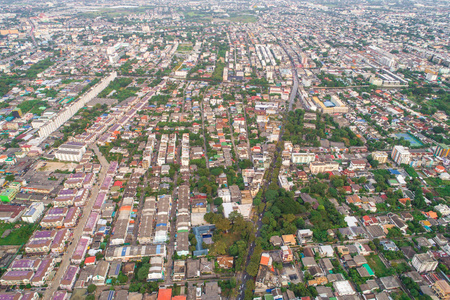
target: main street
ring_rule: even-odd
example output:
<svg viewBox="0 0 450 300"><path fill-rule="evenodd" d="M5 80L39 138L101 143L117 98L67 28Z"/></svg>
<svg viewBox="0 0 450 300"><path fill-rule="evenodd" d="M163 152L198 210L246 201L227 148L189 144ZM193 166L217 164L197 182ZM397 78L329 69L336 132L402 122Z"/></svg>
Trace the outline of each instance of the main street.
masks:
<svg viewBox="0 0 450 300"><path fill-rule="evenodd" d="M69 266L73 253L78 242L81 237L86 223L96 199L99 192L100 187L106 175L107 170L109 165L108 163L96 145L91 145L91 148L95 153L102 167L98 177L96 183L92 189L91 194L83 210L82 216L79 221L73 232L72 239L73 242L69 245L61 261L59 268L56 273L53 279L50 283L44 294L43 299L46 300L50 300L57 289L60 285L61 279L64 274Z"/></svg>
<svg viewBox="0 0 450 300"><path fill-rule="evenodd" d="M283 142L283 137L285 128L285 124L283 121L282 127L280 131L279 140L272 162L268 171L269 175L267 180L262 188L263 192L262 202L266 203L265 192L270 184L273 176L273 172L275 168L277 159L282 152L281 146ZM252 276L247 273L246 268L250 262L250 258L254 252L255 244L253 241L248 250L248 255L246 261L245 268L241 275L241 286L239 290L238 296L235 298L238 300L243 300L245 296L246 285L249 280L253 280ZM291 91L289 102L289 110L285 113L289 113L292 109L293 104L297 94L298 84L297 74L292 58L291 61L292 66L295 73L294 86ZM263 208L265 209L259 214L258 219L255 224L257 230L255 236L257 238L261 236L262 218L267 208ZM280 44L282 48L283 46ZM285 50L287 54L288 52ZM296 81L297 85L295 85Z"/></svg>

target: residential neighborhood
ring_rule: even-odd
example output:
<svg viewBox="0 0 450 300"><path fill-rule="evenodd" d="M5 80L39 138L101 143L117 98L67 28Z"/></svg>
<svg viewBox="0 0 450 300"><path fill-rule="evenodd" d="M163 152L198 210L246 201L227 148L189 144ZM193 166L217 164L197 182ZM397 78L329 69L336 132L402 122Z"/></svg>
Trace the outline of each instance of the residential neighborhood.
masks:
<svg viewBox="0 0 450 300"><path fill-rule="evenodd" d="M450 299L450 87L450 8L447 1L249 1L171 1L72 0L39 2L0 0L0 283L0 299L203 300L295 300L363 300Z"/></svg>

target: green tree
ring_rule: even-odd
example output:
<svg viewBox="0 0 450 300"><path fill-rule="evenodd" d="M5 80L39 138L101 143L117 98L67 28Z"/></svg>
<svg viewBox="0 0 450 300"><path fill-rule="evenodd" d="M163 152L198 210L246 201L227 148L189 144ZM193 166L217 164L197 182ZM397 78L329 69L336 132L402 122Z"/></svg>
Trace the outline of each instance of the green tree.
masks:
<svg viewBox="0 0 450 300"><path fill-rule="evenodd" d="M140 269L139 267L139 269L136 276L139 281L146 281L146 280L148 276L150 265L149 263L144 263Z"/></svg>
<svg viewBox="0 0 450 300"><path fill-rule="evenodd" d="M97 287L95 284L90 284L87 289L88 293L92 293L96 291Z"/></svg>
<svg viewBox="0 0 450 300"><path fill-rule="evenodd" d="M121 272L120 272L118 276L118 281L122 284L124 284L128 282L128 277Z"/></svg>

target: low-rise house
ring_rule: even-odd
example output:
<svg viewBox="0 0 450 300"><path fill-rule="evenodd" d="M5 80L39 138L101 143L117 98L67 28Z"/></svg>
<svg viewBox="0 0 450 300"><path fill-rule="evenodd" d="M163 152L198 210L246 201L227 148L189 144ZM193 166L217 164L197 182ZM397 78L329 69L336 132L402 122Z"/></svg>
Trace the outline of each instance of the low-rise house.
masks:
<svg viewBox="0 0 450 300"><path fill-rule="evenodd" d="M293 260L293 253L291 249L287 246L281 246L282 256L282 257L283 262L292 262Z"/></svg>
<svg viewBox="0 0 450 300"><path fill-rule="evenodd" d="M299 241L299 244L302 245L312 242L313 234L312 230L308 229L299 229L297 232L297 237Z"/></svg>
<svg viewBox="0 0 450 300"><path fill-rule="evenodd" d="M4 273L0 279L0 284L3 286L22 285L26 285L31 283L31 280L34 275L34 272L30 270L12 270Z"/></svg>
<svg viewBox="0 0 450 300"><path fill-rule="evenodd" d="M98 261L96 268L93 275L92 280L93 284L98 285L96 286L101 286L105 285L106 280L108 273L108 271L110 266L109 262L102 260L100 261Z"/></svg>
<svg viewBox="0 0 450 300"><path fill-rule="evenodd" d="M188 259L186 265L187 263L187 272L186 276L188 279L197 278L200 276L200 260Z"/></svg>
<svg viewBox="0 0 450 300"><path fill-rule="evenodd" d="M319 248L319 252L321 257L334 257L334 251L332 247L333 246L327 245L323 246L320 246Z"/></svg>
<svg viewBox="0 0 450 300"><path fill-rule="evenodd" d="M281 237L277 236L273 236L270 238L270 242L273 246L278 247L282 245L283 241Z"/></svg>
<svg viewBox="0 0 450 300"><path fill-rule="evenodd" d="M231 256L218 256L217 258L217 262L220 268L225 269L231 269L233 266L234 262L234 258Z"/></svg>
<svg viewBox="0 0 450 300"><path fill-rule="evenodd" d="M444 204L439 204L435 206L434 209L439 212L442 216L445 216L450 215L450 207L448 205Z"/></svg>
<svg viewBox="0 0 450 300"><path fill-rule="evenodd" d="M213 261L209 261L207 258L203 257L200 260L200 274L203 275L209 275L214 273L214 263Z"/></svg>
<svg viewBox="0 0 450 300"><path fill-rule="evenodd" d="M35 273L31 281L31 285L40 287L47 283L46 282L46 281L50 274L53 270L54 266L54 260L51 258L46 258L48 259L43 259Z"/></svg>
<svg viewBox="0 0 450 300"><path fill-rule="evenodd" d="M318 266L314 258L312 257L303 257L302 260L302 264L305 268L309 268L313 267Z"/></svg>
<svg viewBox="0 0 450 300"><path fill-rule="evenodd" d="M296 245L296 240L294 235L292 234L288 234L290 235L282 235L283 243L283 245L287 246L291 246Z"/></svg>
<svg viewBox="0 0 450 300"><path fill-rule="evenodd" d="M173 273L173 277L172 275L173 281L180 281L185 280L186 276L186 261L182 260L178 260L174 262Z"/></svg>

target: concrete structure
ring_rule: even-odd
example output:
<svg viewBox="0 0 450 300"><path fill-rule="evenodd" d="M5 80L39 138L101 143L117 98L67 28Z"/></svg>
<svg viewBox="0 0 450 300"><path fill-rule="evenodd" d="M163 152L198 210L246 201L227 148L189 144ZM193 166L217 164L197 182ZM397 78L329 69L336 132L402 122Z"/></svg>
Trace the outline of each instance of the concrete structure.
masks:
<svg viewBox="0 0 450 300"><path fill-rule="evenodd" d="M417 272L421 273L434 271L437 267L438 263L437 261L431 254L427 253L420 253L422 254L417 254L413 256L412 263L413 267L417 270Z"/></svg>
<svg viewBox="0 0 450 300"><path fill-rule="evenodd" d="M22 216L22 221L29 223L34 223L39 219L42 214L44 210L44 206L43 202L34 202L36 203L32 203L28 209Z"/></svg>
<svg viewBox="0 0 450 300"><path fill-rule="evenodd" d="M59 113L39 128L39 136L41 140L45 139L71 118L88 102L93 99L104 89L108 86L110 82L114 80L117 76L117 72L114 71L107 77L93 87L86 93L77 101L72 103L59 112Z"/></svg>
<svg viewBox="0 0 450 300"><path fill-rule="evenodd" d="M377 160L380 164L385 163L386 163L388 158L388 154L386 152L376 151L378 152L373 152L372 155L373 160Z"/></svg>
<svg viewBox="0 0 450 300"><path fill-rule="evenodd" d="M338 171L339 165L339 163L337 162L311 162L309 165L310 170L312 174L316 174L326 172Z"/></svg>
<svg viewBox="0 0 450 300"><path fill-rule="evenodd" d="M411 154L408 149L408 148L398 145L395 145L391 153L391 157L395 163L396 162L398 165L403 164L409 164L411 160Z"/></svg>
<svg viewBox="0 0 450 300"><path fill-rule="evenodd" d="M314 162L316 157L314 153L292 153L291 155L291 159L292 163L299 164L308 164L312 162Z"/></svg>
<svg viewBox="0 0 450 300"><path fill-rule="evenodd" d="M67 142L59 147L57 151L55 152L55 156L58 160L65 161L73 161L80 162L82 159L83 155L86 151L86 144L77 142Z"/></svg>
<svg viewBox="0 0 450 300"><path fill-rule="evenodd" d="M438 295L439 299L447 300L450 299L450 285L444 280L438 280L433 284L432 288L434 292Z"/></svg>
<svg viewBox="0 0 450 300"><path fill-rule="evenodd" d="M448 157L450 153L450 146L448 145L442 144L438 144L433 154L438 157Z"/></svg>

